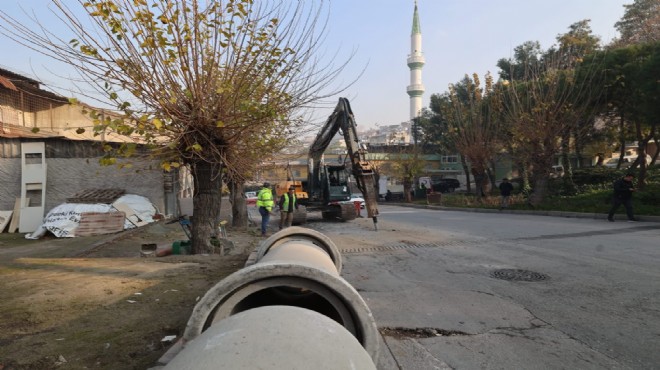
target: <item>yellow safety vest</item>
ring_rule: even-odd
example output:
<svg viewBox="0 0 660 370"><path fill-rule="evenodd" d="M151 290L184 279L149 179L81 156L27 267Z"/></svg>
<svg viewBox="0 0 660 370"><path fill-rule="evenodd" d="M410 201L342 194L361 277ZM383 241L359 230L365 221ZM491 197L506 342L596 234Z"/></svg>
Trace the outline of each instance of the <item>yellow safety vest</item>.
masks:
<svg viewBox="0 0 660 370"><path fill-rule="evenodd" d="M273 205L274 205L272 192L271 189L267 188L262 188L259 192L257 198L257 207L262 207L266 208L269 212L272 211Z"/></svg>
<svg viewBox="0 0 660 370"><path fill-rule="evenodd" d="M282 211L288 212L289 208L289 198L288 193L284 193L284 201L281 208ZM296 203L296 198L295 193L292 197L293 204L293 208L295 211Z"/></svg>

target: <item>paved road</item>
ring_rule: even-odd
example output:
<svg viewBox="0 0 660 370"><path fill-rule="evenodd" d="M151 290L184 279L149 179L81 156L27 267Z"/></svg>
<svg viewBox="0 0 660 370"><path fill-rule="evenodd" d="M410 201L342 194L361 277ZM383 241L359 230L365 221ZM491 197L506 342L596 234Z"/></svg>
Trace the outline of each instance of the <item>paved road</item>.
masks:
<svg viewBox="0 0 660 370"><path fill-rule="evenodd" d="M372 309L379 328L388 332L381 350L380 369L660 369L660 223L609 223L604 220L416 209L393 206L380 206L382 223L395 222L399 228L418 228L434 241L420 245L403 245L399 248L367 251L349 250L345 253L343 276L359 291ZM515 270L513 277L543 279L536 281L516 281L492 277L499 274L508 278L505 269Z"/></svg>

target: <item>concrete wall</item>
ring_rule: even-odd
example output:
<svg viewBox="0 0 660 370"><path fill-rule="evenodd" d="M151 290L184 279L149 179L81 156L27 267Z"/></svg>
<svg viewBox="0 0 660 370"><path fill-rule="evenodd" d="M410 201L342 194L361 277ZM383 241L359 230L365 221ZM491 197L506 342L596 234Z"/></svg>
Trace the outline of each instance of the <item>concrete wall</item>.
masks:
<svg viewBox="0 0 660 370"><path fill-rule="evenodd" d="M52 208L66 201L66 197L71 197L78 192L86 189L97 188L118 188L125 189L126 193L135 194L147 197L160 211L164 213L165 202L163 173L157 162L151 163L154 170L143 169L137 174L134 169L119 169L115 166L103 167L98 162L98 158L47 158L46 202L45 206L46 212ZM20 190L21 169L20 158L0 158L0 210L13 210L15 199L20 197Z"/></svg>

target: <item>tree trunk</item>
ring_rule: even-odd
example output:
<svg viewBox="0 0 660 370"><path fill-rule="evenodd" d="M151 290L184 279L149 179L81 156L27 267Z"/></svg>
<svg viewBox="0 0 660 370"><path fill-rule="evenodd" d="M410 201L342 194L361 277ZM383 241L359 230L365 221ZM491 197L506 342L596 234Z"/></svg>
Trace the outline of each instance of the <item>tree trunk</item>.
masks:
<svg viewBox="0 0 660 370"><path fill-rule="evenodd" d="M222 177L222 164L201 161L191 165L191 171L194 182L192 229L192 254L204 254L213 252L213 247L211 243L211 237L217 234L217 226L220 220Z"/></svg>
<svg viewBox="0 0 660 370"><path fill-rule="evenodd" d="M582 136L576 133L575 136L575 146L576 164L575 168L579 169L583 168L583 150L584 144L582 138ZM572 175L572 170L571 172L571 177Z"/></svg>
<svg viewBox="0 0 660 370"><path fill-rule="evenodd" d="M562 135L561 144L561 159L563 170L563 176L562 181L567 191L571 193L575 191L575 185L573 181L573 175L572 164L570 160L570 137L571 139L570 131L567 130L566 134Z"/></svg>
<svg viewBox="0 0 660 370"><path fill-rule="evenodd" d="M549 138L544 141L543 145L544 151L538 153L536 160L532 162L533 166L532 175L533 188L529 198L529 204L534 207L540 205L545 198L548 192L548 181L550 177L550 172L552 169L552 164L554 160L554 154L556 151L551 138Z"/></svg>
<svg viewBox="0 0 660 370"><path fill-rule="evenodd" d="M656 137L655 132L653 132L653 136L652 138L655 144L655 152L653 156L649 165L653 165L653 164L657 163L658 156L660 155L660 147L659 145L657 135Z"/></svg>
<svg viewBox="0 0 660 370"><path fill-rule="evenodd" d="M525 196L529 197L531 190L531 186L529 176L529 171L528 167L525 163L521 163L520 166L520 173L521 171L520 177L522 178L521 187L521 191Z"/></svg>
<svg viewBox="0 0 660 370"><path fill-rule="evenodd" d="M494 189L497 189L496 182L497 182L496 175L496 165L495 160L492 160L490 164L490 168L487 169L487 173L490 180L491 189L491 193Z"/></svg>
<svg viewBox="0 0 660 370"><path fill-rule="evenodd" d="M466 176L466 190L468 194L471 192L471 188L470 171L465 160L463 156L461 156L461 164L464 172Z"/></svg>
<svg viewBox="0 0 660 370"><path fill-rule="evenodd" d="M404 195L404 199L408 202L412 202L413 198L411 194L411 190L413 190L413 182L412 178L407 177L403 179Z"/></svg>
<svg viewBox="0 0 660 370"><path fill-rule="evenodd" d="M537 176L535 174L533 182L533 191L529 198L529 204L535 207L541 204L547 193L548 187L548 176L541 176L543 175Z"/></svg>
<svg viewBox="0 0 660 370"><path fill-rule="evenodd" d="M626 137L625 128L625 123L624 116L623 112L621 112L620 117L619 127L620 133L620 149L619 154L620 154L616 169L620 169L623 159L625 155L625 141Z"/></svg>
<svg viewBox="0 0 660 370"><path fill-rule="evenodd" d="M638 163L640 166L640 170L638 178L638 186L639 190L643 190L645 188L646 182L647 169L649 164L646 161L647 151L646 151L648 144L649 140L654 136L654 127L651 128L651 132L645 137L643 137L642 129L641 124L637 122L635 125L636 129L636 137L638 144L638 157L633 165L634 166Z"/></svg>
<svg viewBox="0 0 660 370"><path fill-rule="evenodd" d="M246 199L244 189L244 183L242 182L238 183L230 180L228 184L230 191L230 200L232 207L232 227L243 229L246 229L248 225L248 219Z"/></svg>
<svg viewBox="0 0 660 370"><path fill-rule="evenodd" d="M483 169L473 169L473 175L475 182L475 188L476 198L479 203L483 203L483 197L485 196L484 191L484 187L487 180L487 177Z"/></svg>

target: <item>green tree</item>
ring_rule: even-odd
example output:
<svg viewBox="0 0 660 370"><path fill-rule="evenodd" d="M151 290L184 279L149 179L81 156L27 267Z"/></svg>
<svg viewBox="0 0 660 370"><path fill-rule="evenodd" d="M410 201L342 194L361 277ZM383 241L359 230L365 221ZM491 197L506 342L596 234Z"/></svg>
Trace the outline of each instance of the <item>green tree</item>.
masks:
<svg viewBox="0 0 660 370"><path fill-rule="evenodd" d="M95 112L89 112L95 120L94 131L99 134L107 130L136 139L151 146L152 155L160 159L165 171L184 165L190 167L194 180L193 253L211 252L210 238L220 217L222 176L239 185L259 159L279 149L298 132L302 122L299 109L333 93L329 87L344 65L334 68L332 61L321 61L318 56L324 29L324 3L316 4L297 2L238 0L209 1L193 0L165 1L79 0L65 4L56 0L53 4L68 36L54 34L58 30L21 23L1 11L3 33L28 46L76 67L85 80L95 86L124 116L119 119L104 119ZM129 157L135 153L135 143L116 148L106 145L108 154L103 163L113 163L118 156Z"/></svg>
<svg viewBox="0 0 660 370"><path fill-rule="evenodd" d="M384 161L380 169L382 173L386 173L395 178L401 179L404 189L404 195L406 202L412 202L411 191L413 188L415 179L420 175L426 166L426 162L423 158L422 147L417 145L395 145L395 150L387 155L387 161Z"/></svg>
<svg viewBox="0 0 660 370"><path fill-rule="evenodd" d="M557 68L574 68L582 62L586 56L600 49L600 38L592 33L589 18L574 23L569 26L569 31L556 37L557 45L550 48L544 55L544 59L553 61L553 65ZM570 153L574 152L577 157L576 164L580 164L581 160L580 156L582 143L590 130L594 127L593 113L586 111L584 116L578 116L562 133L560 151L560 157L565 173L563 177L565 188L574 190L573 175L573 166L570 160ZM584 106L588 107L594 102L587 102Z"/></svg>
<svg viewBox="0 0 660 370"><path fill-rule="evenodd" d="M458 152L454 138L450 131L450 124L448 118L448 112L450 112L451 102L449 93L440 94L431 94L429 109L424 109L422 113L423 120L420 121L422 129L422 142L426 145L434 145L438 150L439 154L454 154ZM459 155L462 167L466 177L466 188L468 193L471 192L471 186L470 168L465 158Z"/></svg>
<svg viewBox="0 0 660 370"><path fill-rule="evenodd" d="M602 87L605 91L603 103L599 106L601 114L607 117L613 117L618 125L620 158L624 158L626 141L636 141L638 145L638 158L632 167L640 167L639 183L643 187L646 174L646 149L649 141L655 138L657 133L657 126L660 119L660 88L657 82L657 77L660 73L660 42L635 45L604 51L596 54L585 62L585 67L594 66L601 68L603 77Z"/></svg>
<svg viewBox="0 0 660 370"><path fill-rule="evenodd" d="M539 41L528 41L514 48L514 58L503 58L497 61L497 65L500 70L499 73L500 78L504 80L522 80L526 78L525 74L529 71L538 69L543 53Z"/></svg>

